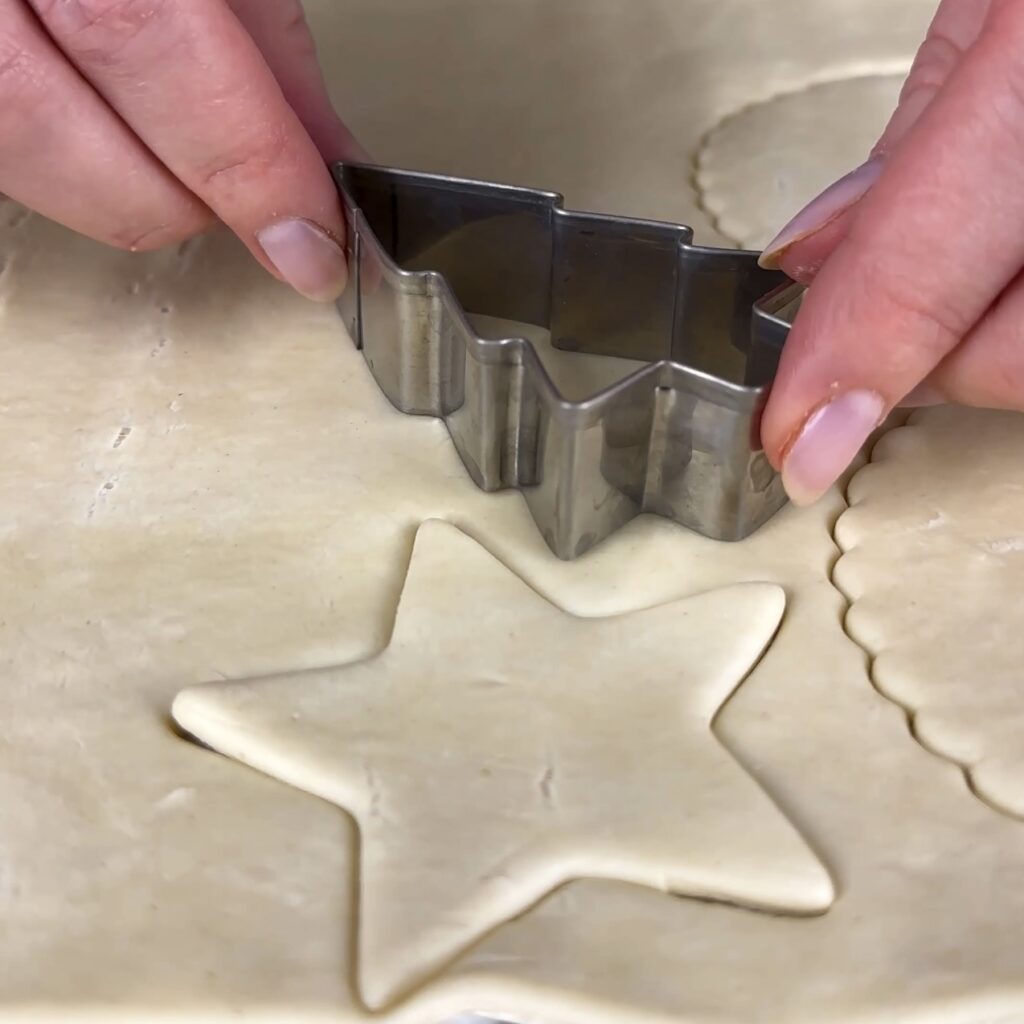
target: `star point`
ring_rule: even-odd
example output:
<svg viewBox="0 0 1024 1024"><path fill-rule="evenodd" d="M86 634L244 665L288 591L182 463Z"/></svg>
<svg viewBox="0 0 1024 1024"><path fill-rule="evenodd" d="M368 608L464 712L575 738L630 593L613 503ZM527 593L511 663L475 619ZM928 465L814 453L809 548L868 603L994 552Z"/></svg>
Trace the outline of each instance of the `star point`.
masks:
<svg viewBox="0 0 1024 1024"><path fill-rule="evenodd" d="M363 662L288 676L194 687L179 694L172 712L182 727L211 747L347 809L360 828L360 979L364 998L373 1008L387 1005L430 977L496 926L523 913L559 885L578 877L608 878L780 913L805 914L825 911L835 897L830 876L789 821L715 737L711 721L770 643L784 612L785 593L774 584L746 583L612 618L579 618L558 609L466 535L445 522L429 521L420 527L390 642L379 654Z"/></svg>

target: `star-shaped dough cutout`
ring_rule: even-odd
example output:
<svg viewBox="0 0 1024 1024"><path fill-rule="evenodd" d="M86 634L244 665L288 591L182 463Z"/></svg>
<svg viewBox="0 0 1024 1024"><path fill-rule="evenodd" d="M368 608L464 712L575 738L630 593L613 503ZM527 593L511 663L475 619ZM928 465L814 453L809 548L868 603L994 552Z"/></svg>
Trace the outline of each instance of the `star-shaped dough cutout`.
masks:
<svg viewBox="0 0 1024 1024"><path fill-rule="evenodd" d="M360 867L359 976L363 997L373 1008L387 1004L430 976L491 929L525 911L560 884L578 877L610 878L781 913L806 914L825 911L835 896L829 875L788 820L718 741L710 728L715 715L772 640L785 606L784 591L773 584L740 584L654 608L609 618L582 618L560 611L458 529L434 520L419 529L390 644L368 661L301 674L193 687L178 695L172 713L184 729L211 747L347 809L358 821L361 837Z"/></svg>

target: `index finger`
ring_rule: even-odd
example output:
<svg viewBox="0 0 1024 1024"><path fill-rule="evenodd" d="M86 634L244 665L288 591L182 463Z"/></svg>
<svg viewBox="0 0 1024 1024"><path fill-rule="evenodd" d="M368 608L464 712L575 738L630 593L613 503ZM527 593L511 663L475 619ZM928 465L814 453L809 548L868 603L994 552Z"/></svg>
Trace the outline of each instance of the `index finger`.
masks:
<svg viewBox="0 0 1024 1024"><path fill-rule="evenodd" d="M345 260L340 244L344 229L337 192L323 159L285 97L252 39L222 0L28 0L60 48L159 159L228 226L232 228L266 267L309 297L332 300L345 286Z"/></svg>
<svg viewBox="0 0 1024 1024"><path fill-rule="evenodd" d="M882 418L952 350L1024 264L1024 191L1019 187L1024 150L1024 3L993 0L985 28L887 163L880 178L861 203L847 233L816 278L788 340L761 427L768 458L781 468L788 493L799 504L814 500L834 482Z"/></svg>
<svg viewBox="0 0 1024 1024"><path fill-rule="evenodd" d="M880 139L872 149L870 159L825 190L800 211L766 247L760 261L767 268L781 267L790 276L806 284L811 282L825 261L846 234L857 205L871 186L884 165L884 158L894 150L908 133L959 64L964 54L976 41L984 26L991 0L941 0L924 41L918 51L901 91L899 101Z"/></svg>

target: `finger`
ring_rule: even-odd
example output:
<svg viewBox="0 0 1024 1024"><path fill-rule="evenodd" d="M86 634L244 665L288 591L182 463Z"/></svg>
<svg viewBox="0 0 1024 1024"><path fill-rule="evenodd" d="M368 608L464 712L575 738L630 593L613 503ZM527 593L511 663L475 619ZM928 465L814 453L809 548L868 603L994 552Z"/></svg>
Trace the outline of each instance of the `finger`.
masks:
<svg viewBox="0 0 1024 1024"><path fill-rule="evenodd" d="M894 150L931 103L966 51L979 38L991 0L944 0L940 5L904 83L896 110L866 163L832 185L797 214L765 248L760 262L767 268L782 268L790 277L808 284L849 229L851 211L877 180L883 170L886 156Z"/></svg>
<svg viewBox="0 0 1024 1024"><path fill-rule="evenodd" d="M962 342L934 369L925 382L913 391L903 405L930 405L951 402L985 408L1024 410L1024 274L1020 274Z"/></svg>
<svg viewBox="0 0 1024 1024"><path fill-rule="evenodd" d="M769 249L762 254L758 264L767 269L782 269L791 279L809 286L817 276L827 259L846 236L856 212L859 201L877 178L882 168L881 160L871 160L835 183L808 206L783 230L795 232L794 242L782 242L777 258ZM804 232L801 226L803 217L810 226Z"/></svg>
<svg viewBox="0 0 1024 1024"><path fill-rule="evenodd" d="M123 249L151 249L195 234L207 225L211 214L147 150L67 62L20 1L0 0L0 186L9 197L79 232Z"/></svg>
<svg viewBox="0 0 1024 1024"><path fill-rule="evenodd" d="M369 156L335 111L326 88L313 37L306 20L300 0L228 0L229 5L255 42L280 86L286 100L296 113L327 163L342 160L369 161Z"/></svg>
<svg viewBox="0 0 1024 1024"><path fill-rule="evenodd" d="M160 160L234 231L266 267L310 298L335 299L345 284L345 260L338 240L344 235L339 199L325 163L268 68L254 42L222 0L28 0L60 47Z"/></svg>
<svg viewBox="0 0 1024 1024"><path fill-rule="evenodd" d="M993 2L991 16L982 33L904 141L890 156L886 172L863 201L846 237L825 264L809 292L789 338L761 429L770 459L781 467L788 492L798 502L812 501L836 479L876 424L952 350L1024 264L1024 193L1018 183L1024 157L1024 4Z"/></svg>
<svg viewBox="0 0 1024 1024"><path fill-rule="evenodd" d="M897 107L872 153L881 154L890 153L907 134L949 78L969 48L978 40L986 21L992 0L942 0L931 23L925 39L918 51L902 90Z"/></svg>

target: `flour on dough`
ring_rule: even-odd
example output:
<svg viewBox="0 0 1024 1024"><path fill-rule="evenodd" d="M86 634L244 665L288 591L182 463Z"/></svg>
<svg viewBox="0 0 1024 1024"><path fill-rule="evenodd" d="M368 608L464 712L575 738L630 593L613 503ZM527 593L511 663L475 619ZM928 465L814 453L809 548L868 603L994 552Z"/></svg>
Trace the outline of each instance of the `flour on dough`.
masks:
<svg viewBox="0 0 1024 1024"><path fill-rule="evenodd" d="M176 699L173 714L183 727L212 747L346 808L360 824L360 967L362 996L372 1007L388 1003L428 977L495 927L518 916L565 881L600 876L791 915L824 912L834 899L830 876L790 823L714 737L711 721L770 642L784 609L784 592L772 584L742 584L623 616L586 620L558 610L454 526L435 520L420 527L390 644L370 661L312 673L191 688Z"/></svg>
<svg viewBox="0 0 1024 1024"><path fill-rule="evenodd" d="M1024 631L1008 628L1008 612L1016 616L1024 601L1024 418L1014 414L940 407L914 414L909 425L886 436L876 448L870 464L852 479L848 492L853 507L839 519L835 537L845 553L834 575L853 603L846 622L851 635L874 655L873 680L881 692L910 712L915 737L929 750L964 767L977 794L1004 812L1024 818Z"/></svg>

